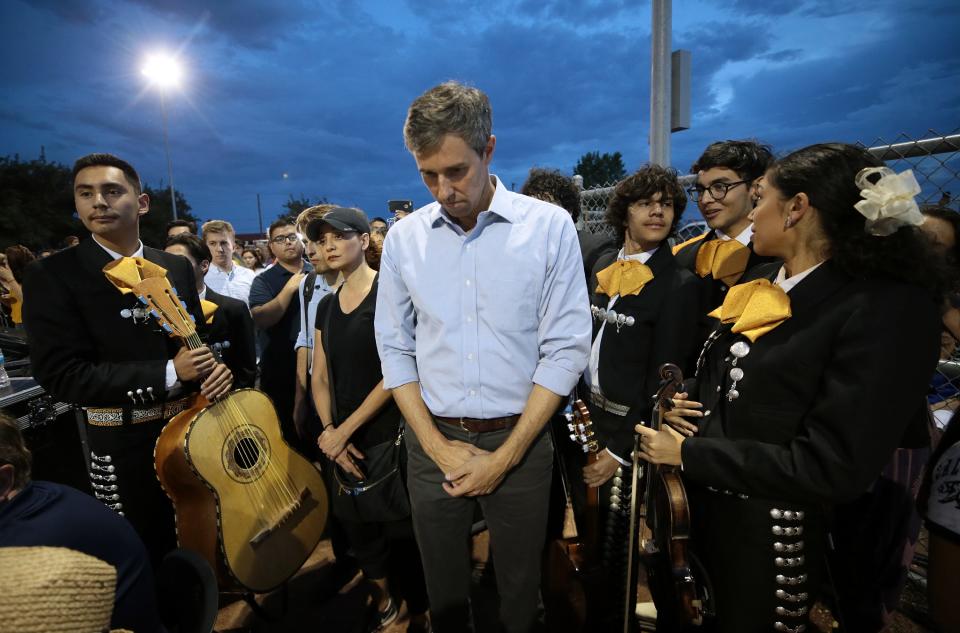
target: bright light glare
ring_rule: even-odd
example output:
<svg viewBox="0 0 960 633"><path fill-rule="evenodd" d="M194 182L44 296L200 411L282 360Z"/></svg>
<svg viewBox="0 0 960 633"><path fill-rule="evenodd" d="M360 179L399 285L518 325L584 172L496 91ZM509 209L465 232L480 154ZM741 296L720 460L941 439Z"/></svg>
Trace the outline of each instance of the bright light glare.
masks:
<svg viewBox="0 0 960 633"><path fill-rule="evenodd" d="M143 75L151 82L163 88L175 87L179 84L182 77L182 70L177 60L169 55L163 54L156 54L148 57L142 71Z"/></svg>

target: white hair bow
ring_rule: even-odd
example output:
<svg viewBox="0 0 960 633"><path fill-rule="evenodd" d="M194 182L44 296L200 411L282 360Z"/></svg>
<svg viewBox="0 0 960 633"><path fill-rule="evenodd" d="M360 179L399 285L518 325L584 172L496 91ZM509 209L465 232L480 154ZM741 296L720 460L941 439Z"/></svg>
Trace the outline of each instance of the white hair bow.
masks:
<svg viewBox="0 0 960 633"><path fill-rule="evenodd" d="M923 223L923 218L914 197L922 191L911 170L907 170L899 174L887 167L874 167L861 170L856 176L855 183L860 190L860 194L863 199L855 204L856 209L866 218L865 229L869 234L877 236L888 236L897 231L900 227L908 225L917 226ZM874 174L879 174L880 178L874 183L867 178Z"/></svg>

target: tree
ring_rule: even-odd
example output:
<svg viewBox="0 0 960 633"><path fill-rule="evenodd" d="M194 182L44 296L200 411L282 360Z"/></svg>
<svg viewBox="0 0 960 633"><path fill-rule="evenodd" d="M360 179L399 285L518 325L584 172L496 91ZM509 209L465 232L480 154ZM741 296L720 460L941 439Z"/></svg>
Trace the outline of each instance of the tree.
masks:
<svg viewBox="0 0 960 633"><path fill-rule="evenodd" d="M15 244L21 244L35 251L47 247L59 247L67 235L84 236L85 232L76 216L73 198L71 170L62 164L47 161L42 154L39 158L31 161L22 161L18 155L0 158L0 249Z"/></svg>
<svg viewBox="0 0 960 633"><path fill-rule="evenodd" d="M170 197L170 189L161 182L157 188L145 184L142 191L150 197L149 213L141 218L140 225L141 240L147 245L160 249L164 248L166 240L166 226L173 218ZM191 212L191 207L180 190L175 190L178 219L193 221L199 226L200 222Z"/></svg>
<svg viewBox="0 0 960 633"><path fill-rule="evenodd" d="M282 206L287 210L278 214L277 219L285 219L294 222L301 212L312 206L328 203L326 197L318 197L315 202L311 202L310 198L301 193L297 199L291 193L288 200Z"/></svg>
<svg viewBox="0 0 960 633"><path fill-rule="evenodd" d="M582 176L584 189L590 189L614 184L626 176L626 172L623 162L621 153L617 151L612 154L607 153L601 154L597 151L583 154L573 170L574 174Z"/></svg>
<svg viewBox="0 0 960 633"><path fill-rule="evenodd" d="M47 247L60 247L65 237L72 234L82 238L88 234L76 214L72 188L72 169L62 164L49 161L42 155L33 161L23 161L17 156L0 158L0 233L0 248L15 244L21 244L35 251ZM141 221L141 239L146 245L163 248L166 225L172 218L169 188L155 187L145 186L143 191L150 196L150 211ZM177 191L178 217L196 221L183 194Z"/></svg>

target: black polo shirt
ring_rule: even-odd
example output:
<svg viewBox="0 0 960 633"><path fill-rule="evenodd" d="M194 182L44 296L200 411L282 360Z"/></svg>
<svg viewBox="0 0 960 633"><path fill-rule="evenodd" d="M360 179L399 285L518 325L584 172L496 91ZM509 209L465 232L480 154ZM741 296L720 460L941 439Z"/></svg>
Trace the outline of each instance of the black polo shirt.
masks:
<svg viewBox="0 0 960 633"><path fill-rule="evenodd" d="M272 326L263 330L266 338L265 345L261 355L261 368L266 369L271 367L285 369L293 373L295 369L295 345L300 329L300 302L298 293L294 293L293 297L287 309L279 321ZM249 305L253 308L267 303L276 297L293 274L281 265L277 263L256 276L251 285ZM303 273L309 273L314 269L308 262L304 262Z"/></svg>

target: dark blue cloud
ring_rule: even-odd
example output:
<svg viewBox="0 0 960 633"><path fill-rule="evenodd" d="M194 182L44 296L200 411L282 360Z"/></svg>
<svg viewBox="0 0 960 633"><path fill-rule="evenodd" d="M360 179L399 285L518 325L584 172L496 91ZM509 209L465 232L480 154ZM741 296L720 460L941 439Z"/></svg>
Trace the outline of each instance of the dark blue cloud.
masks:
<svg viewBox="0 0 960 633"><path fill-rule="evenodd" d="M532 164L569 170L585 151L622 152L630 169L646 161L649 113L649 4L623 0L486 2L255 0L227 2L175 0L37 0L0 3L0 54L9 61L0 67L0 82L8 89L0 109L1 153L34 156L44 144L49 158L66 162L92 150L113 150L131 159L151 185L166 179L157 93L145 87L138 71L143 55L159 46L180 52L189 67L184 93L169 96L170 132L175 181L199 216L230 218L242 231L256 228L256 194L260 193L267 222L290 195L321 197L383 215L388 198L413 198L418 205L430 200L403 145L401 131L408 103L428 87L452 77L479 86L491 95L498 143L493 168L507 184L521 184ZM731 5L701 2L675 7L673 45L693 51L692 129L673 135L673 164L683 172L707 143L722 138L760 137L782 150L829 139L872 141L905 133L922 137L928 127L950 131L960 123L960 63L953 36L957 7L943 0L927 4L922 11L886 0L869 7L846 1L737 0Z"/></svg>

